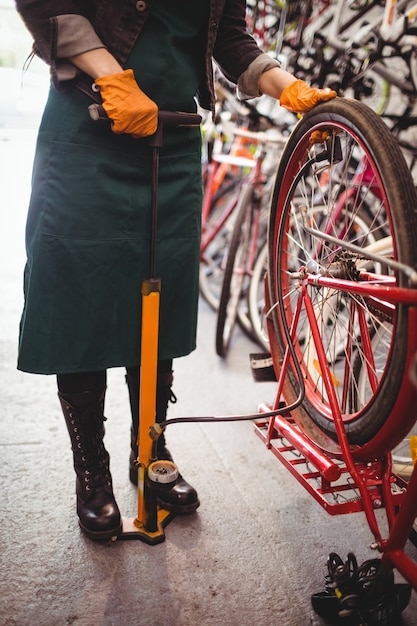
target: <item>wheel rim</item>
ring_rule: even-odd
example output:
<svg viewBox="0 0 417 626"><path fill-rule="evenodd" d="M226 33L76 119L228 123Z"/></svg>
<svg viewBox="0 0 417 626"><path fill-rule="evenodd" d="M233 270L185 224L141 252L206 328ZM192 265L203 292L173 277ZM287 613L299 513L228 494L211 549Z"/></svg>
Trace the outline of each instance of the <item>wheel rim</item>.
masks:
<svg viewBox="0 0 417 626"><path fill-rule="evenodd" d="M275 222L272 251L274 302L283 301L288 327L293 322L296 301L300 293L300 280L294 280L294 274L307 264L316 263L319 271L333 271L339 262L344 278L359 267L382 271L388 276L387 268L356 259L341 249L322 242L304 231L305 220L316 229L352 242L365 250L380 246L387 255L397 256L393 225L385 186L374 158L359 136L340 121L325 124L319 123L292 148L286 167L285 175L280 180L280 191L273 209L281 218ZM375 312L364 300L336 290L310 287L309 292L330 370L331 383L336 393L342 417L349 432L354 432L357 425L368 412L386 378L386 373L397 338L397 329L401 307ZM309 415L325 431L334 436L333 415L305 310L302 306L293 343L303 376ZM345 363L359 353L372 381L371 393L356 397L356 404L352 404L353 366ZM366 352L371 344L371 332L376 333L385 324L390 326L384 364L379 357L377 366ZM323 150L324 143L309 145L312 131L322 132L325 128L327 135L327 152L330 160L317 161L294 183L306 161ZM277 315L282 350L284 332ZM294 369L290 368L293 389L297 386ZM359 315L356 311L361 310L363 325L360 329ZM369 228L365 227L363 215L367 216ZM338 150L342 158L332 160ZM349 335L351 345L347 350L346 339ZM343 361L343 368L337 367Z"/></svg>

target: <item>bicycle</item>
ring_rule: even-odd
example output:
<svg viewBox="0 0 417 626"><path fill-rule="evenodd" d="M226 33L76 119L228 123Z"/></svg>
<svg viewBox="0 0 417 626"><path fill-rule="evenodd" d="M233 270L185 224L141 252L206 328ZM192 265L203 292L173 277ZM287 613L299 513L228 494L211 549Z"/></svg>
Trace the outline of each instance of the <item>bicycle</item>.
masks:
<svg viewBox="0 0 417 626"><path fill-rule="evenodd" d="M266 241L259 252L254 264L248 292L248 305L249 315L255 338L259 346L269 352L269 341L266 326L266 322L264 312L264 282L267 271L268 245Z"/></svg>
<svg viewBox="0 0 417 626"><path fill-rule="evenodd" d="M237 318L250 336L252 332L252 325L247 302L250 280L258 252L266 239L265 225L266 210L269 199L269 178L268 164L275 164L287 138L278 130L271 129L271 132L253 132L242 129L235 129L235 135L252 140L258 148L254 156L254 167L240 188L236 211L236 216L225 265L217 315L216 334L216 351L219 356L226 357Z"/></svg>
<svg viewBox="0 0 417 626"><path fill-rule="evenodd" d="M287 2L284 0L248 0L247 5L246 20L248 29L263 50L268 51L275 52L277 44L281 40L283 28L285 24L285 16L287 9Z"/></svg>
<svg viewBox="0 0 417 626"><path fill-rule="evenodd" d="M416 406L417 386L410 377L417 364L417 199L414 185L400 147L381 118L361 102L343 98L318 105L297 124L284 149L275 180L268 225L268 268L265 303L270 350L277 383L275 402L261 404L258 412L275 416L255 421L255 433L325 510L333 515L363 511L381 558L372 573L372 584L386 581L395 568L417 590L417 565L403 550L417 517L417 468L412 473L408 482L393 472L392 451L404 439L417 420L412 408ZM372 242L366 235L352 241L351 220L362 213L365 203L373 218L368 231L375 236ZM375 513L385 509L384 522Z"/></svg>
<svg viewBox="0 0 417 626"><path fill-rule="evenodd" d="M415 24L417 16L416 5L407 1L385 0L381 2L377 0L336 0L332 2L322 1L314 4L311 0L306 2L305 10L298 24L287 32L284 43L290 71L316 85L333 87L341 95L352 95L357 99L362 100L381 115L385 114L391 101L396 101L393 111L399 116L398 103L394 96L399 93L404 101L416 99L417 58L416 53Z"/></svg>
<svg viewBox="0 0 417 626"><path fill-rule="evenodd" d="M373 226L374 218L371 207L365 200L359 210L351 212L350 207L351 199L356 194L355 188L362 183L367 174L365 163L358 164L355 158L351 164L354 169L349 182L349 187L343 190L335 200L331 219L328 218L327 212L319 202L314 209L314 218L318 227L328 234L335 234L357 244L366 245L368 251L378 252L387 256L392 253L389 237L384 237L384 231L382 227L377 228ZM269 349L269 342L267 338L263 303L264 279L267 268L268 250L267 242L261 250L255 263L249 289L249 312L256 337L260 346L265 349ZM325 171L320 176L318 188L321 195L328 192L329 179ZM316 257L321 250L317 246L315 252ZM331 322L330 315L328 315L327 323ZM330 308L327 306L327 313L330 314Z"/></svg>
<svg viewBox="0 0 417 626"><path fill-rule="evenodd" d="M237 104L234 96L220 84L218 90L221 95L220 108L214 128L209 126L203 134L205 140L204 185L204 193L202 211L202 233L200 251L200 293L214 310L218 310L226 260L237 212L236 210L242 185L255 164L254 154L256 150L256 132L273 126L273 120L264 113L259 112L256 106ZM245 137L239 130L254 132L254 135Z"/></svg>
<svg viewBox="0 0 417 626"><path fill-rule="evenodd" d="M239 195L239 190L244 178L255 164L250 147L234 137L227 152L213 150L207 165L202 210L202 233L200 249L200 274L199 283L200 291L204 298L214 310L218 310L221 286L223 278L225 260L230 243Z"/></svg>

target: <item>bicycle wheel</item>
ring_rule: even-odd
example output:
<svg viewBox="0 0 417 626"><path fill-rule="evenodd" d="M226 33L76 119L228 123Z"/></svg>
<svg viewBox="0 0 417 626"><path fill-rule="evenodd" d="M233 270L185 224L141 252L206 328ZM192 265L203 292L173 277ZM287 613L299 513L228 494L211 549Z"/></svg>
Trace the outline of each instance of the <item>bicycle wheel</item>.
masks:
<svg viewBox="0 0 417 626"><path fill-rule="evenodd" d="M248 297L249 314L255 338L260 347L269 352L269 341L266 329L264 307L264 279L267 268L268 246L267 241L260 251L256 260L251 278Z"/></svg>
<svg viewBox="0 0 417 626"><path fill-rule="evenodd" d="M251 231L254 189L254 185L250 183L243 190L239 203L237 216L228 252L217 317L216 336L216 351L218 355L224 357L228 351L232 335L236 322L241 296L248 278L246 270L251 241Z"/></svg>
<svg viewBox="0 0 417 626"><path fill-rule="evenodd" d="M299 374L303 379L305 394L301 405L293 413L295 421L323 448L338 454L336 427L328 395L335 394L348 439L356 456L362 458L392 449L406 434L415 420L414 416L404 413L404 408L415 396L415 391L404 381L406 369L417 347L416 324L409 324L405 304L388 306L366 297L352 295L336 287L323 288L301 282L304 269L354 282L360 280L360 270L366 265L384 280L390 279L398 286L407 286L407 278L402 272L394 273L382 262L369 267L369 262L343 247L343 241L349 241L365 251L389 243L393 258L412 267L416 265L417 239L416 196L414 186L400 149L382 120L362 103L347 99L337 99L316 107L299 122L288 142L277 173L269 220L269 237L268 289L271 304L273 356L278 371L288 343L288 329L293 323L292 340L299 367L290 362L282 394L289 405L297 400L300 387ZM356 406L349 402L355 382L354 360L362 358L370 381L369 390ZM384 324L390 327L388 344L377 369L372 350L371 334L380 332ZM320 340L327 361L326 376L321 370L312 328L312 311L319 330ZM355 228L355 218L365 207L372 218L368 234ZM309 318L305 303L299 296L304 287L312 305ZM317 235L318 230L336 238L337 243L328 243Z"/></svg>
<svg viewBox="0 0 417 626"><path fill-rule="evenodd" d="M415 424L408 435L396 446L392 449L392 459L394 472L408 481L413 470L413 455L415 458L415 451L417 447L417 425ZM351 410L358 410L365 400L372 394L367 373L367 363L363 359L363 354L358 352L355 356L353 367L353 384L351 387L352 396L350 400L351 404ZM381 375L385 364L386 356L391 340L392 327L389 323L385 323L376 330L373 330L371 334L372 350L376 371Z"/></svg>
<svg viewBox="0 0 417 626"><path fill-rule="evenodd" d="M264 246L261 250L255 263L251 280L248 297L249 303L249 312L255 339L262 348L266 350L270 349L267 327L265 316L264 295L265 288L264 283L264 278L267 271L268 255L268 242ZM374 232L372 228L372 217L370 209L364 205L359 211L355 211L353 215L349 213L349 207L344 208L342 212L344 222L350 224L350 233L354 239L359 240L365 236L369 246L373 244L378 236L382 236L380 231ZM318 224L323 216L323 212L321 208L315 207L316 214L315 218ZM339 351L335 349L334 354L337 355ZM341 347L340 352L344 349Z"/></svg>
<svg viewBox="0 0 417 626"><path fill-rule="evenodd" d="M214 199L207 222L203 227L201 246L200 272L199 277L199 288L201 294L213 310L218 310L226 260L236 216L236 208L239 196L239 180L237 177L219 190Z"/></svg>
<svg viewBox="0 0 417 626"><path fill-rule="evenodd" d="M379 115L383 115L387 108L390 97L390 83L376 73L369 69L361 79L353 83L351 88L355 97L374 110Z"/></svg>

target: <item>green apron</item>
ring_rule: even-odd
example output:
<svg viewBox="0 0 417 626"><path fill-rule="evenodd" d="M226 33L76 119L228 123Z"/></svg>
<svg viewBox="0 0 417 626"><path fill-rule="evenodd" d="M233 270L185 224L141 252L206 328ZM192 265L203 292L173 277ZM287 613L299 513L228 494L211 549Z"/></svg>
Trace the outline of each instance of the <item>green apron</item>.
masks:
<svg viewBox="0 0 417 626"><path fill-rule="evenodd" d="M96 371L113 367L138 365L140 357L141 281L149 276L149 259L151 155L147 140L112 133L107 122L93 122L88 115L89 98L76 90L59 92L52 88L39 132L33 175L33 188L26 229L27 257L24 280L25 303L21 321L18 366L23 371L48 374ZM159 358L167 359L186 355L195 348L197 315L201 205L201 139L199 128L166 129L161 154L158 199L156 274L161 280ZM157 0L126 67L133 68L139 85L162 109L196 111L194 97L203 72L205 39L207 28L208 0Z"/></svg>

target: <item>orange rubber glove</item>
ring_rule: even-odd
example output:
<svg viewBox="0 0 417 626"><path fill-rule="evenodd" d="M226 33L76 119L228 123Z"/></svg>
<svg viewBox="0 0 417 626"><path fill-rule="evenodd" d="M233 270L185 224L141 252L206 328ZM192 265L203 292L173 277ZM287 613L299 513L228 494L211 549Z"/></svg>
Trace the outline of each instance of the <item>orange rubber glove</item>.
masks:
<svg viewBox="0 0 417 626"><path fill-rule="evenodd" d="M319 101L326 101L334 98L338 95L336 92L328 88L321 89L313 88L304 81L302 80L296 80L285 87L282 92L280 99L280 105L292 112L297 113L305 113L314 107Z"/></svg>
<svg viewBox="0 0 417 626"><path fill-rule="evenodd" d="M112 129L115 134L127 133L136 138L150 136L156 132L158 121L158 108L155 102L148 97L139 87L134 76L133 70L129 69L121 73L105 76L94 81L99 86L103 102L102 104L108 116L112 121Z"/></svg>

